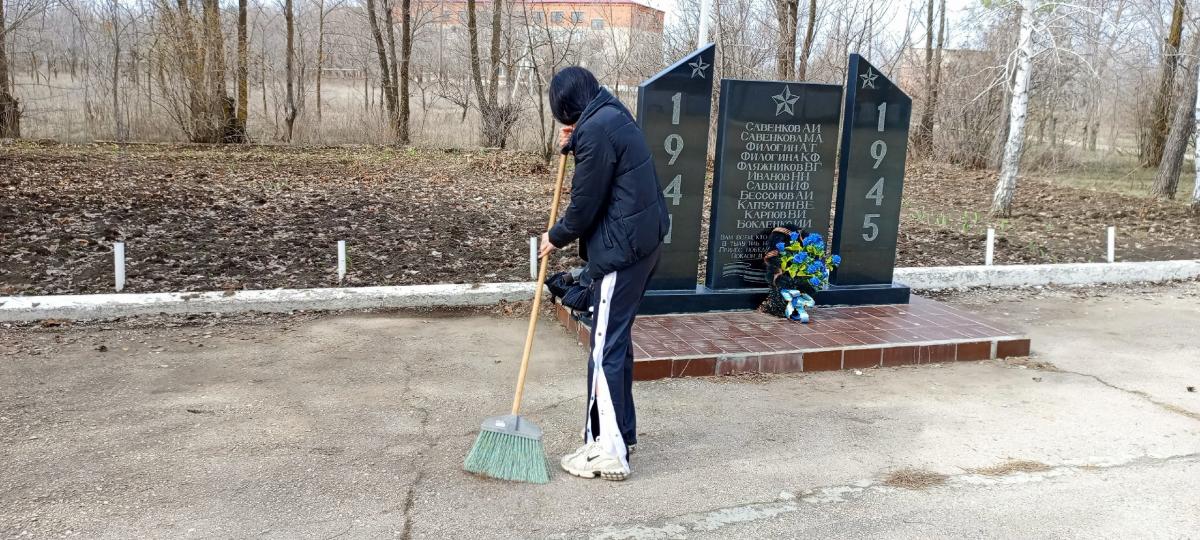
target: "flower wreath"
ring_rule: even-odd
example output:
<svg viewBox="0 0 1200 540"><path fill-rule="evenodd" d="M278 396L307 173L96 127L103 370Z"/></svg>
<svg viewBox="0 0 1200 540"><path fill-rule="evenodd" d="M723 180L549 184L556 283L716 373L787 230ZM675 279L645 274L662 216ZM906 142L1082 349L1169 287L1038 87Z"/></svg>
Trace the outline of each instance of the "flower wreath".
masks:
<svg viewBox="0 0 1200 540"><path fill-rule="evenodd" d="M808 323L809 317L806 309L816 305L811 295L828 287L830 272L840 264L841 256L827 254L827 246L819 233L810 233L786 227L778 227L771 232L769 240L772 249L764 255L768 281L771 285L771 292L766 307L768 313Z"/></svg>

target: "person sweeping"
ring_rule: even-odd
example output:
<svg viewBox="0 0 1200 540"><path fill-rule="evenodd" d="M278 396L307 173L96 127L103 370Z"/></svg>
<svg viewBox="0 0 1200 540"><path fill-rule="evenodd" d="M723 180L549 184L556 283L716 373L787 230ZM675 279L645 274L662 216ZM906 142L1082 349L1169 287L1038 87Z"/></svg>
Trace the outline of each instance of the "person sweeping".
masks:
<svg viewBox="0 0 1200 540"><path fill-rule="evenodd" d="M574 153L575 166L569 204L559 220L541 238L540 253L543 257L576 241L590 278L593 319L587 380L588 399L581 447L561 459L560 466L567 472L578 477L624 480L631 474L628 455L636 440L636 416L632 393L633 371L632 327L642 299L659 258L661 244L669 229L668 209L657 179L653 157L642 131L627 108L599 83L591 72L581 67L570 67L557 72L548 89L552 115L565 126L561 131L562 153Z"/></svg>

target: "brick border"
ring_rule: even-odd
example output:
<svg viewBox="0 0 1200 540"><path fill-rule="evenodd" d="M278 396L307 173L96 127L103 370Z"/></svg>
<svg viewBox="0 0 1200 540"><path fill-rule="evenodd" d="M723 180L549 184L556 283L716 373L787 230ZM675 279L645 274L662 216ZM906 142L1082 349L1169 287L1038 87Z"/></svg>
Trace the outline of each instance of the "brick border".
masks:
<svg viewBox="0 0 1200 540"><path fill-rule="evenodd" d="M753 373L775 374L858 369L966 361L974 361L1029 356L1031 343L1029 338L1012 336L995 337L929 342L918 342L865 346L817 348L783 352L730 354L673 358L653 358L636 360L634 364L634 379L640 381L679 377L714 376ZM574 333L579 344L586 345L590 337L589 328L573 319L568 309L556 304L556 316L569 332Z"/></svg>

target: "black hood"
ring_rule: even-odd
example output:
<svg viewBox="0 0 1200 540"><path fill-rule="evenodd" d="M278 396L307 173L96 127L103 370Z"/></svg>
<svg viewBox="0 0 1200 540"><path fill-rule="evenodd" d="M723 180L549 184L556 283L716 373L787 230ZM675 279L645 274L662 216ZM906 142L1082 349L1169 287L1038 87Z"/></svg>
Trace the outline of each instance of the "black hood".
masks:
<svg viewBox="0 0 1200 540"><path fill-rule="evenodd" d="M610 105L618 108L627 115L632 116L620 100L605 88L601 87L595 96L580 115L579 119L574 125L574 131L572 136L567 145L561 149L564 154L574 151L575 141L575 134L579 133L579 128L591 117L603 108Z"/></svg>

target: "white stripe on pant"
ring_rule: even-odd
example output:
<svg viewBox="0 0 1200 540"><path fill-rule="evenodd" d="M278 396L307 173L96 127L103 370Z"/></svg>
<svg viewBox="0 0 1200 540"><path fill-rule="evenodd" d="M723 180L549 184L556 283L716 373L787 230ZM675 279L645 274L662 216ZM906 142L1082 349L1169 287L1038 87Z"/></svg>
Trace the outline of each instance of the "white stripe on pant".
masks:
<svg viewBox="0 0 1200 540"><path fill-rule="evenodd" d="M595 306L595 335L592 350L592 384L589 390L589 411L596 409L600 426L592 426L593 414L588 413L586 427L586 443L598 441L605 452L619 457L627 472L629 468L626 453L626 446L617 423L616 414L612 400L608 381L603 367L605 344L608 332L608 324L613 293L617 278L617 271L605 275L600 283L600 303ZM599 436L595 436L595 428L598 428Z"/></svg>

